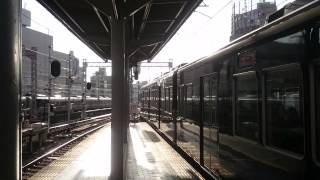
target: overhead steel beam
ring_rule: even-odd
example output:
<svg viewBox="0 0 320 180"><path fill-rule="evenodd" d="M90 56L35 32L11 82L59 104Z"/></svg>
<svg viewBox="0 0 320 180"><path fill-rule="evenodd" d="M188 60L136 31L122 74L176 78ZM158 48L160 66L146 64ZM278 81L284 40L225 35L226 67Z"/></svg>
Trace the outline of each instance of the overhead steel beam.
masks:
<svg viewBox="0 0 320 180"><path fill-rule="evenodd" d="M90 5L95 7L101 11L104 15L110 16L114 16L113 1L114 0L86 0Z"/></svg>
<svg viewBox="0 0 320 180"><path fill-rule="evenodd" d="M92 46L94 46L92 42L89 42L91 41L85 38L88 35L84 33L77 29L77 27L64 13L57 5L53 0L36 0L44 7L53 15L70 31L93 51L103 59L105 58L104 56L104 52L101 52L97 49Z"/></svg>
<svg viewBox="0 0 320 180"><path fill-rule="evenodd" d="M172 24L170 29L166 29L168 35L169 32L169 34L166 39L166 41L159 46L157 46L157 49L153 49L152 52L149 53L153 55L152 56L151 59L155 57L155 56L167 43L174 35L182 25L192 13L196 8L202 1L203 0L192 0L195 2L186 4L183 5L183 9L179 9L181 10L177 13L175 20L176 19L175 23L173 25ZM190 0L177 0L173 1L169 0L160 0L162 1L157 1L157 3L153 3L153 4L170 3L181 2L183 3L190 2Z"/></svg>
<svg viewBox="0 0 320 180"><path fill-rule="evenodd" d="M152 3L153 4L175 4L189 2L192 0L158 0Z"/></svg>
<svg viewBox="0 0 320 180"><path fill-rule="evenodd" d="M137 12L145 7L153 1L151 0L128 0L130 1L126 1L127 12L126 12L128 16L132 16L133 15Z"/></svg>
<svg viewBox="0 0 320 180"><path fill-rule="evenodd" d="M136 59L133 61L143 60L144 57L139 54L141 53L136 53L141 47L150 46L147 53L153 58L171 38L185 20L202 0L66 0L37 0L61 21L70 30L93 50L103 58L106 55L110 57L108 46L110 40L104 41L102 40L110 39L109 34L111 30L111 18L118 19L126 19L128 23L130 23L129 31L126 31L128 40L126 46L130 53L125 53L131 55L131 59ZM159 43L145 42L132 42L138 47L131 48L132 45L128 44L130 40L135 39L139 40L142 37L149 37L151 36L155 38L158 36L165 36L164 40L159 40ZM166 23L166 28L156 29L160 24L152 24L155 23ZM95 38L89 37L93 34L91 33L98 33L103 34ZM170 11L170 17L165 13L167 6ZM148 26L148 32L144 31ZM87 13L86 17L82 15ZM154 9L152 7L156 5Z"/></svg>
<svg viewBox="0 0 320 180"><path fill-rule="evenodd" d="M93 5L93 8L102 26L103 26L107 33L111 32L110 31L108 27L106 25L100 14L99 10L95 7Z"/></svg>
<svg viewBox="0 0 320 180"><path fill-rule="evenodd" d="M132 40L128 43L128 47L142 47L154 45L165 41L165 38L160 38L148 37L146 38L141 38L136 40Z"/></svg>
<svg viewBox="0 0 320 180"><path fill-rule="evenodd" d="M143 17L142 22L140 26L140 27L137 37L139 38L141 33L143 32L146 24L146 22L149 16L151 8L151 4L149 3L148 3L145 9L145 11Z"/></svg>
<svg viewBox="0 0 320 180"><path fill-rule="evenodd" d="M150 55L143 50L141 49L140 48L138 52L144 56L145 56L146 59L149 59L150 57Z"/></svg>
<svg viewBox="0 0 320 180"><path fill-rule="evenodd" d="M175 20L171 21L170 25L169 25L165 31L165 33L168 33L171 28L174 24L176 20L180 15L183 11L187 3L185 2L184 2L180 9L177 13L175 17Z"/></svg>
<svg viewBox="0 0 320 180"><path fill-rule="evenodd" d="M87 0L67 0L69 1L63 0L57 0L64 3L62 4L65 5L66 5L70 7L81 9L88 9L88 5Z"/></svg>
<svg viewBox="0 0 320 180"><path fill-rule="evenodd" d="M97 49L98 49L103 52L104 52L101 48L97 43L93 43Z"/></svg>
<svg viewBox="0 0 320 180"><path fill-rule="evenodd" d="M97 45L107 47L111 47L111 44L102 42L98 42L92 41L90 42L93 43Z"/></svg>
<svg viewBox="0 0 320 180"><path fill-rule="evenodd" d="M107 34L88 34L84 37L86 37L86 39L92 42L93 42L101 44L105 44L107 45L109 41L110 43L110 38L108 38Z"/></svg>
<svg viewBox="0 0 320 180"><path fill-rule="evenodd" d="M60 9L69 19L82 33L86 33L85 32L82 28L69 14L63 7L64 6L61 6L59 2L56 0L54 0L55 3Z"/></svg>
<svg viewBox="0 0 320 180"><path fill-rule="evenodd" d="M175 19L160 19L158 20L148 20L145 22L150 23L158 23L165 22L163 23L167 22L171 22L177 20Z"/></svg>
<svg viewBox="0 0 320 180"><path fill-rule="evenodd" d="M126 53L128 57L128 58L132 59L130 58L138 51L140 47L136 48L128 48L126 51Z"/></svg>

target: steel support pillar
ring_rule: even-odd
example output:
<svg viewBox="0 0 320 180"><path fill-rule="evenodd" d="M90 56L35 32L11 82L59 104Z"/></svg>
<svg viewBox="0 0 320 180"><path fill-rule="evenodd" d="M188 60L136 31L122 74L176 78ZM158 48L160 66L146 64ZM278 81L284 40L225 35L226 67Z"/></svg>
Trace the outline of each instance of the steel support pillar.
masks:
<svg viewBox="0 0 320 180"><path fill-rule="evenodd" d="M125 80L124 84L125 90L125 94L124 98L125 102L125 107L123 109L125 117L124 119L125 121L125 128L126 128L124 132L124 141L127 145L127 134L129 125L130 115L130 87L129 82L130 84L129 73L130 75L129 68L129 62L127 58L125 61Z"/></svg>
<svg viewBox="0 0 320 180"><path fill-rule="evenodd" d="M20 139L21 133L19 119L19 102L20 80L21 41L21 0L2 0L0 8L0 81L0 92L1 96L0 107L0 134L2 147L1 150L0 161L3 166L0 171L1 179L21 179L21 146Z"/></svg>
<svg viewBox="0 0 320 180"><path fill-rule="evenodd" d="M111 132L111 171L110 178L113 180L118 180L125 179L125 168L124 164L126 155L126 148L124 140L127 133L125 132L127 129L126 117L128 117L126 110L127 105L128 101L126 99L127 95L126 94L127 82L126 74L125 41L125 21L123 20L112 19L111 44L112 74L112 109Z"/></svg>
<svg viewBox="0 0 320 180"><path fill-rule="evenodd" d="M175 71L173 75L173 86L172 90L173 88L172 97L172 115L174 126L174 134L173 139L174 143L178 144L177 143L177 103L178 105L177 100L177 71Z"/></svg>
<svg viewBox="0 0 320 180"><path fill-rule="evenodd" d="M158 93L159 91L158 96L158 129L160 129L161 114L161 107L162 109L161 104L161 86L158 87Z"/></svg>

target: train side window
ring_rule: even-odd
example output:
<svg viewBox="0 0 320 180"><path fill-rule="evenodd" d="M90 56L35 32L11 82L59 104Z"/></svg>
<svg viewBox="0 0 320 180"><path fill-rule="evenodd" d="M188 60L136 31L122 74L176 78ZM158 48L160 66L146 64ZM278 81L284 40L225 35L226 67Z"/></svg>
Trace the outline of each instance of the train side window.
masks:
<svg viewBox="0 0 320 180"><path fill-rule="evenodd" d="M173 87L169 88L169 112L172 112L172 88Z"/></svg>
<svg viewBox="0 0 320 180"><path fill-rule="evenodd" d="M146 92L142 91L142 105L145 109L145 93Z"/></svg>
<svg viewBox="0 0 320 180"><path fill-rule="evenodd" d="M204 110L203 113L204 118L204 122L203 122L205 126L212 125L217 125L216 113L217 107L217 80L216 76L212 76L212 75L203 78L203 106Z"/></svg>
<svg viewBox="0 0 320 180"><path fill-rule="evenodd" d="M161 87L161 109L164 110L165 106L165 89Z"/></svg>
<svg viewBox="0 0 320 180"><path fill-rule="evenodd" d="M192 102L193 94L193 88L192 84L188 84L186 87L186 117L191 119L192 117L192 111L193 113L192 109L193 101Z"/></svg>
<svg viewBox="0 0 320 180"><path fill-rule="evenodd" d="M169 103L170 105L169 99L170 95L169 88L166 88L166 111L169 111Z"/></svg>
<svg viewBox="0 0 320 180"><path fill-rule="evenodd" d="M167 98L167 94L166 90L168 89L164 88L163 87L164 95L164 104L163 108L165 112L166 108L166 103L167 99L165 98Z"/></svg>
<svg viewBox="0 0 320 180"><path fill-rule="evenodd" d="M153 98L153 104L152 102L153 106L154 108L155 106L156 96L155 95L156 91L154 89L152 94Z"/></svg>
<svg viewBox="0 0 320 180"><path fill-rule="evenodd" d="M178 116L181 116L181 87L178 86L178 92L177 90L178 96Z"/></svg>
<svg viewBox="0 0 320 180"><path fill-rule="evenodd" d="M168 92L168 88L166 88L164 89L165 93L165 97L164 104L165 102L164 109L164 110L168 111L168 94L169 96Z"/></svg>
<svg viewBox="0 0 320 180"><path fill-rule="evenodd" d="M294 33L285 35L270 42L264 43L261 45L257 46L256 51L257 65L258 63L260 67L273 67L285 64L294 63L302 61L305 57L305 46L305 32L303 31L299 31Z"/></svg>
<svg viewBox="0 0 320 180"><path fill-rule="evenodd" d="M267 71L265 73L265 85L266 91L265 95L266 103L266 115L267 145L274 147L298 154L304 154L304 133L301 102L302 94L302 74L300 69L297 65L291 66L283 68Z"/></svg>
<svg viewBox="0 0 320 180"><path fill-rule="evenodd" d="M186 95L187 90L185 85L184 85L180 87L181 95L180 111L180 115L184 117L186 117L186 107L187 93Z"/></svg>
<svg viewBox="0 0 320 180"><path fill-rule="evenodd" d="M235 114L236 122L235 131L236 135L252 140L257 140L259 137L259 133L258 99L258 92L256 74L253 70L249 72L243 73L235 75L236 90L235 95L235 101L236 109Z"/></svg>
<svg viewBox="0 0 320 180"><path fill-rule="evenodd" d="M179 105L180 109L179 107L180 111L180 116L184 116L184 101L185 99L184 86L181 86L180 89L180 107Z"/></svg>
<svg viewBox="0 0 320 180"><path fill-rule="evenodd" d="M168 111L169 113L170 109L170 89L168 88L166 88L166 111Z"/></svg>
<svg viewBox="0 0 320 180"><path fill-rule="evenodd" d="M150 102L152 108L154 105L154 92L151 88L150 93L150 100L151 98Z"/></svg>
<svg viewBox="0 0 320 180"><path fill-rule="evenodd" d="M153 95L153 106L156 107L156 101L157 99L156 94L156 90L154 90Z"/></svg>

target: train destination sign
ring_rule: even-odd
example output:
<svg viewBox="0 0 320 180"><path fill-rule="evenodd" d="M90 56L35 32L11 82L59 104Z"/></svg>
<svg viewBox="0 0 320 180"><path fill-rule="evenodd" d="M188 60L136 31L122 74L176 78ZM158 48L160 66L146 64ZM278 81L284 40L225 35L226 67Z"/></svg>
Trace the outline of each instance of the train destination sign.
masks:
<svg viewBox="0 0 320 180"><path fill-rule="evenodd" d="M239 68L243 68L252 66L256 65L256 51L245 51L247 52L240 53L239 58L239 63L238 61Z"/></svg>

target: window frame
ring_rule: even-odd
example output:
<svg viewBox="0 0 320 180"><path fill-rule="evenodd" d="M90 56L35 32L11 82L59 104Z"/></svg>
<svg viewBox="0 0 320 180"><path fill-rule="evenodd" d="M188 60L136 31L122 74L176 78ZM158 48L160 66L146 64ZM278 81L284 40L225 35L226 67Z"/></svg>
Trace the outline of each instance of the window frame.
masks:
<svg viewBox="0 0 320 180"><path fill-rule="evenodd" d="M318 50L320 47L320 39L319 41L320 35L320 20L319 18L313 22L308 30L310 34L310 40L309 44L310 49L309 49L308 53L311 52L311 56L309 60L310 60L312 64L312 68L309 68L310 72L310 86L311 84L310 92L311 114L310 119L311 117L311 128L312 158L314 162L317 167L320 167L320 129L319 131L320 124L319 119L320 121L320 82L317 78L320 74L320 55ZM314 31L318 33L318 37L314 36L313 36ZM319 42L315 42L316 39Z"/></svg>
<svg viewBox="0 0 320 180"><path fill-rule="evenodd" d="M320 81L315 78L320 75L320 62L318 62L318 63L314 65L312 77L313 78L313 84L311 85L315 86L312 88L311 101L312 103L311 108L313 112L312 113L311 121L312 127L311 131L312 131L312 144L313 158L315 163L319 168L320 166L320 152L319 154L320 148L320 129L319 131L320 123L319 121L320 117L320 111L319 113L320 107L320 92L318 94L317 91L320 91Z"/></svg>
<svg viewBox="0 0 320 180"><path fill-rule="evenodd" d="M259 109L259 99L260 95L259 88L259 81L258 77L257 72L256 70L249 70L247 71L233 74L233 95L232 93L233 105L233 136L238 137L236 138L242 139L249 142L254 143L259 143L262 135L260 130L262 125L261 116ZM256 140L246 137L242 136L237 133L237 125L238 121L237 114L238 111L237 106L237 95L238 87L237 85L239 76L240 77L246 77L254 75L252 76L254 76L256 80L257 100L256 99L257 106L256 110L257 114L257 122L258 126L257 130L259 134Z"/></svg>
<svg viewBox="0 0 320 180"><path fill-rule="evenodd" d="M216 128L219 128L218 112L219 108L218 109L219 89L219 78L220 80L219 73L217 72L212 72L214 73L207 74L203 76L199 77L202 79L203 83L203 87L201 88L203 91L203 97L201 98L204 98L204 96L205 80L208 79L212 80L213 79L215 80L216 88L214 91L215 91L216 97L214 101L215 101L216 108L214 109L216 110L215 115L215 125L212 125ZM203 104L201 105L203 106L202 108L204 111L204 104ZM201 101L204 103L204 99L202 101L200 98L200 102ZM204 117L202 114L201 117ZM202 119L203 123L204 123L204 118L203 121ZM209 86L209 90L210 92L210 88ZM202 111L201 113L203 113Z"/></svg>
<svg viewBox="0 0 320 180"><path fill-rule="evenodd" d="M166 87L162 88L164 89L164 108L163 106L164 113L167 109L167 88Z"/></svg>
<svg viewBox="0 0 320 180"><path fill-rule="evenodd" d="M306 131L305 127L304 106L303 102L304 96L303 83L303 74L301 65L298 63L288 63L290 64L285 64L277 66L265 68L262 69L262 95L263 99L262 104L262 110L263 136L263 143L265 147L269 149L284 155L288 156L301 160L303 159L306 153L305 151L305 147L306 141L305 142ZM301 116L303 125L303 138L304 140L303 145L304 151L303 149L303 154L296 153L289 150L271 145L267 142L268 129L267 106L267 73L279 71L283 70L284 71L295 70L293 69L298 69L300 70L301 78L301 96L299 97L300 105Z"/></svg>
<svg viewBox="0 0 320 180"><path fill-rule="evenodd" d="M188 119L192 119L193 113L193 83L187 83L189 84L185 84L185 107L184 112L185 110L185 118ZM187 109L188 111L188 88L192 89L191 90L191 97L190 95L191 101L190 100L191 105L191 115L190 117L186 117L188 116Z"/></svg>

